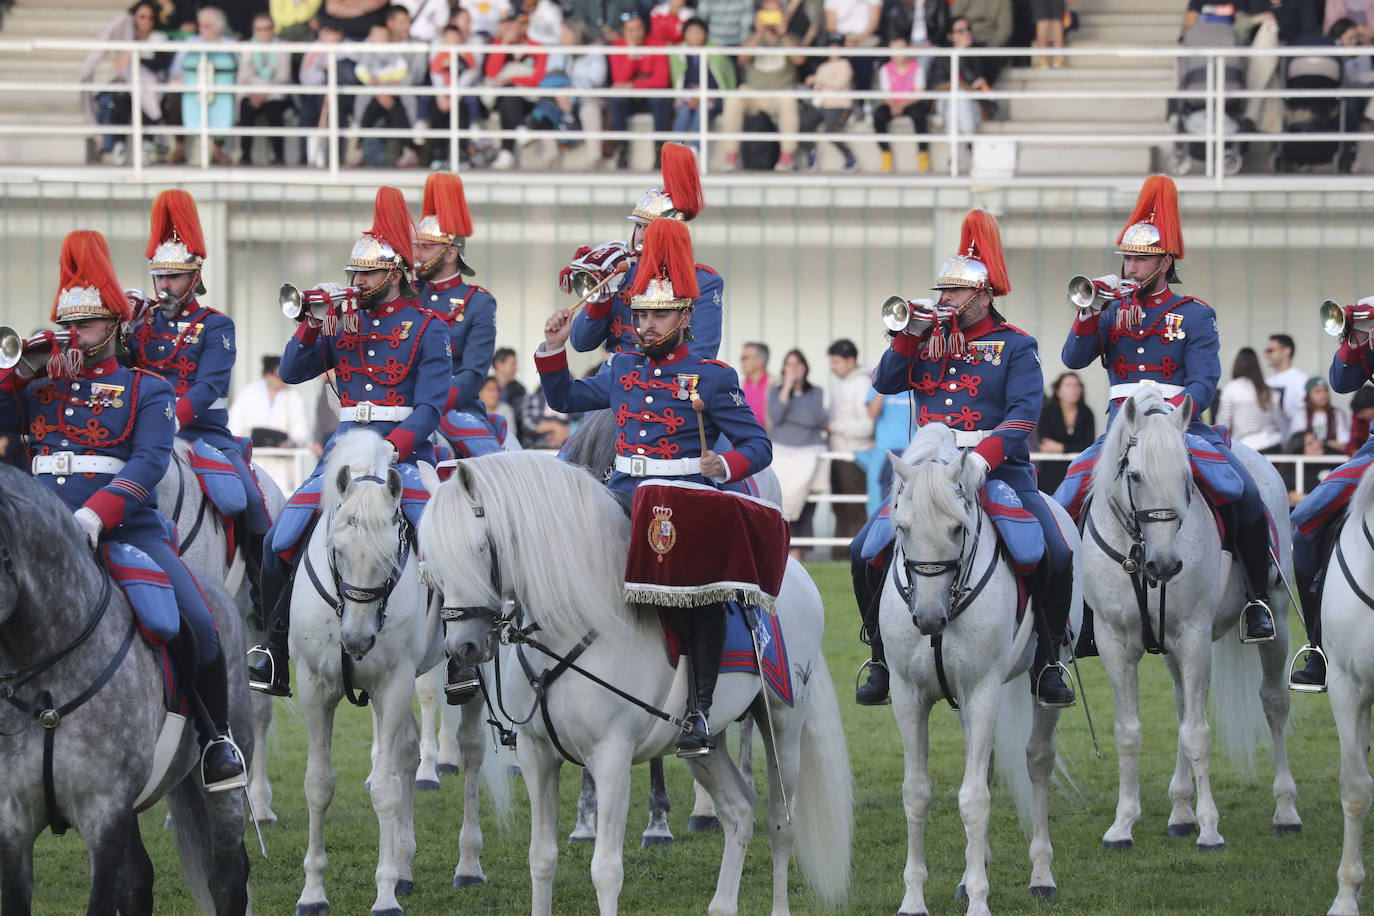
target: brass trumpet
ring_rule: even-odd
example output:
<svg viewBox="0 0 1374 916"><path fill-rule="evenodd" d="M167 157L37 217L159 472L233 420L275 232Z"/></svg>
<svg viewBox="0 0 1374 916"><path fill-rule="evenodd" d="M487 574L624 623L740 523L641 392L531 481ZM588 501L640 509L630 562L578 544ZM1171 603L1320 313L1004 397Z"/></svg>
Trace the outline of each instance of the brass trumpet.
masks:
<svg viewBox="0 0 1374 916"><path fill-rule="evenodd" d="M0 370L12 369L21 362L33 373L41 372L54 346L64 349L72 344L74 333L68 329L60 329L53 332L51 338L44 334L38 334L25 339L14 328L7 326L0 326Z"/></svg>
<svg viewBox="0 0 1374 916"><path fill-rule="evenodd" d="M313 288L302 291L292 284L288 282L282 284L279 290L279 304L283 314L287 317L298 322L304 321L308 317L316 323L321 323L337 303L356 302L360 291L355 287L344 287L336 292L327 292L320 288Z"/></svg>
<svg viewBox="0 0 1374 916"><path fill-rule="evenodd" d="M617 261L611 271L592 285L592 279L596 278L597 274L583 270L575 270L570 281L574 294L579 294L580 298L570 309L570 318L589 301L594 298L614 280L621 278L631 265L632 259L627 256ZM552 323L546 323L545 332L553 331Z"/></svg>
<svg viewBox="0 0 1374 916"><path fill-rule="evenodd" d="M1319 313L1323 331L1331 337L1340 338L1345 335L1348 327L1346 309L1334 300L1326 298L1319 307Z"/></svg>
<svg viewBox="0 0 1374 916"><path fill-rule="evenodd" d="M1103 279L1108 281L1115 280L1114 284L1107 282L1101 284L1083 275L1078 275L1069 279L1067 287L1067 302L1076 309L1085 310L1090 309L1096 299L1102 298L1109 302L1119 299L1128 299L1138 291L1140 283L1130 280L1120 280L1113 275Z"/></svg>
<svg viewBox="0 0 1374 916"><path fill-rule="evenodd" d="M918 335L930 327L934 319L939 317L935 303L929 299L907 300L900 296L893 295L887 298L881 306L881 316L884 324L891 333L906 333Z"/></svg>

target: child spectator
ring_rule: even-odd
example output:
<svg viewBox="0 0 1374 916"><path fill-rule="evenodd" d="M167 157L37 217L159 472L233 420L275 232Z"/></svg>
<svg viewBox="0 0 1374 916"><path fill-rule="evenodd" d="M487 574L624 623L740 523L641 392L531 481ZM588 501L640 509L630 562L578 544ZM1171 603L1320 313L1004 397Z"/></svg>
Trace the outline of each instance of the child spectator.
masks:
<svg viewBox="0 0 1374 916"><path fill-rule="evenodd" d="M838 52L846 45L845 36L833 32L827 40L827 46L836 49L817 69L815 73L805 78L805 83L817 90L823 129L825 133L837 135L845 131L853 106L853 100L846 94L853 90L854 72L849 60ZM859 165L848 145L842 141L834 140L834 144L844 157L844 170L849 172L858 171ZM808 167L814 169L818 167L818 147L812 142L809 151Z"/></svg>
<svg viewBox="0 0 1374 916"><path fill-rule="evenodd" d="M694 90L700 87L700 60L696 55L681 54L670 57L671 84L677 89ZM727 55L711 54L707 58L708 88L712 90L729 90L735 88L735 73L733 64ZM675 103L674 132L697 132L700 126L698 97L680 98ZM698 17L688 20L683 30L683 47L700 48L707 45L708 25ZM709 100L707 122L722 111L723 104L720 98ZM698 148L695 140L687 142L694 148Z"/></svg>
<svg viewBox="0 0 1374 916"><path fill-rule="evenodd" d="M390 51L361 53L355 69L357 79L361 85L383 90L409 84L409 65L405 55ZM383 91L371 96L360 96L357 103L362 112L357 125L362 128L370 128L379 123L393 131L410 130L411 124L405 108L397 97ZM348 164L355 167L363 162L376 167L384 167L384 142L373 137L363 141L361 154L351 159ZM407 140L395 166L405 168L418 166L418 152L411 141ZM371 27L368 43L385 44L391 42L391 33L383 21Z"/></svg>
<svg viewBox="0 0 1374 916"><path fill-rule="evenodd" d="M240 56L237 80L240 85L282 85L290 82L290 54L264 50L261 46L270 44L275 40L272 18L264 13L253 18L250 49ZM269 127L282 127L288 103L280 88L264 92L240 94L239 126L252 127L264 120ZM278 134L269 138L272 166L284 165L284 138ZM241 139L240 164L252 165L252 148L255 137L244 135Z"/></svg>
<svg viewBox="0 0 1374 916"><path fill-rule="evenodd" d="M696 11L684 0L665 0L652 8L650 15L650 35L663 45L674 45L684 42L684 34L687 24L696 17ZM702 20L703 30L707 26Z"/></svg>
<svg viewBox="0 0 1374 916"><path fill-rule="evenodd" d="M443 27L439 43L430 54L429 69L431 82L439 91L434 95L429 117L430 127L439 130L450 130L452 123L452 100L448 88L454 84L468 89L479 82L482 74L474 54L469 51L451 52L451 48L466 44L465 36L459 24L448 24ZM452 153L447 136L431 140L432 168L443 170L451 169ZM472 121L468 97L460 95L458 99L458 126L465 131ZM465 149L459 158L465 168L468 164Z"/></svg>
<svg viewBox="0 0 1374 916"><path fill-rule="evenodd" d="M925 90L924 71L920 61L908 53L909 41L903 36L894 36L890 42L894 55L879 69L878 88L884 92L910 92ZM874 112L874 131L881 135L887 134L893 117L908 117L912 121L914 132L925 135L930 104L927 100L904 98L882 100ZM890 143L880 139L879 144L882 155L882 171L887 172L892 170L892 155ZM918 171L923 172L929 171L929 154L926 143L922 142L918 154Z"/></svg>

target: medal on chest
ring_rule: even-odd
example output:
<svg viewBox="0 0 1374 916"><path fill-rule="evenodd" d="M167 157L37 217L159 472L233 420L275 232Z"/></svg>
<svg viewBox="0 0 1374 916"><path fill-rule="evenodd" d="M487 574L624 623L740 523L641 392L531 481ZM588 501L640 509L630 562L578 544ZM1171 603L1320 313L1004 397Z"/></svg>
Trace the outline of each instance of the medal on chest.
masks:
<svg viewBox="0 0 1374 916"><path fill-rule="evenodd" d="M1163 323L1162 339L1166 342L1182 340L1186 337L1186 333L1183 329L1183 316L1179 314L1170 312L1164 316Z"/></svg>
<svg viewBox="0 0 1374 916"><path fill-rule="evenodd" d="M124 391L124 386L105 383L92 383L90 387L90 398L88 404L93 407L100 407L119 408L123 406L122 395Z"/></svg>
<svg viewBox="0 0 1374 916"><path fill-rule="evenodd" d="M700 376L693 374L677 374L675 380L676 385L673 396L676 400L692 400L697 391Z"/></svg>
<svg viewBox="0 0 1374 916"><path fill-rule="evenodd" d="M976 364L984 361L994 366L1000 366L1002 362L1002 353L1006 343L1000 341L971 341L966 344L968 350L967 361L971 364Z"/></svg>
<svg viewBox="0 0 1374 916"><path fill-rule="evenodd" d="M199 333L201 326L199 322L183 322L176 322L177 333L177 337L180 342L186 344L193 344L199 342Z"/></svg>

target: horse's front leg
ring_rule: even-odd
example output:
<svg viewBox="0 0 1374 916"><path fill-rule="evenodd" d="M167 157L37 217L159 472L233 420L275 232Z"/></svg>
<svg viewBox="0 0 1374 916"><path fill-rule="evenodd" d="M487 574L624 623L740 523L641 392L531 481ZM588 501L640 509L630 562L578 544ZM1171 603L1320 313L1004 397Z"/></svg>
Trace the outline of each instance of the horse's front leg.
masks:
<svg viewBox="0 0 1374 916"><path fill-rule="evenodd" d="M671 845L674 839L668 823L668 814L671 809L671 804L664 777L663 760L660 756L650 759L649 769L650 778L648 803L649 811L649 820L641 838L641 846L645 848Z"/></svg>
<svg viewBox="0 0 1374 916"><path fill-rule="evenodd" d="M988 678L974 688L962 705L960 717L964 727L966 764L964 776L958 796L960 812L966 835L966 864L962 886L970 900L966 916L989 916L988 899L990 889L987 874L989 848L987 831L990 812L990 791L988 779L1001 689L1000 679Z"/></svg>
<svg viewBox="0 0 1374 916"><path fill-rule="evenodd" d="M378 729L374 736L376 755L370 786L372 803L378 819L378 859L375 876L377 894L372 909L373 916L400 916L402 910L397 899L397 883L402 876L400 862L406 858L404 831L408 819L403 815L403 806L410 794L402 789L402 778L410 780L418 761L418 737L412 709L413 678L396 675L389 678L373 696L374 716ZM413 836L409 852L413 855Z"/></svg>
<svg viewBox="0 0 1374 916"><path fill-rule="evenodd" d="M415 692L420 710L419 762L414 778L414 788L419 791L437 791L439 787L439 773L437 768L439 752L436 736L441 680L444 675L444 665L439 665L415 678Z"/></svg>
<svg viewBox="0 0 1374 916"><path fill-rule="evenodd" d="M558 849L556 837L559 805L558 786L562 759L548 742L535 739L532 735L522 734L516 748L517 757L530 800L530 824L529 865L531 880L531 916L551 916L553 881L557 865Z"/></svg>
<svg viewBox="0 0 1374 916"><path fill-rule="evenodd" d="M600 916L615 916L618 906L618 899L623 883L623 847L629 799L631 750L626 747L600 747L588 764L588 769L594 769L597 788L597 836L591 863L591 876L596 890Z"/></svg>
<svg viewBox="0 0 1374 916"><path fill-rule="evenodd" d="M1059 709L1043 708L1035 704L1033 726L1026 750L1026 757L1033 795L1033 830L1029 853L1032 866L1030 893L1032 897L1054 897L1056 886L1051 870L1053 851L1050 838L1048 816L1048 782L1053 773L1056 755L1054 740L1054 731L1060 716Z"/></svg>
<svg viewBox="0 0 1374 916"><path fill-rule="evenodd" d="M714 802L709 793L699 782L694 781L694 805L689 819L688 828L688 833L705 833L714 832L720 829L720 823L716 813ZM746 775L745 781L752 789L752 779ZM719 745L724 746L725 742L723 734ZM748 771L741 769L742 775Z"/></svg>
<svg viewBox="0 0 1374 916"><path fill-rule="evenodd" d="M1197 823L1193 808L1194 793L1193 774L1180 733L1180 739L1176 744L1176 767L1170 782L1168 791L1171 802L1171 812L1168 821L1167 832L1169 837L1192 837L1197 831ZM1179 667L1177 655L1173 653L1163 656L1172 680L1172 693L1178 725L1181 730L1185 719L1185 700L1183 684L1183 675Z"/></svg>
<svg viewBox="0 0 1374 916"><path fill-rule="evenodd" d="M315 684L315 676L302 666L297 668L300 701L308 739L305 791L309 814L308 843L304 860L305 884L297 903L296 916L311 916L330 912L323 884L323 876L328 864L324 840L325 815L332 801L336 779L331 760L333 721L339 697L325 695L325 691Z"/></svg>
<svg viewBox="0 0 1374 916"><path fill-rule="evenodd" d="M254 740L248 794L253 815L258 824L276 824L278 819L271 808L272 792L267 772L268 746L268 734L274 715L273 698L253 690L251 700Z"/></svg>
<svg viewBox="0 0 1374 916"><path fill-rule="evenodd" d="M577 818L573 829L568 838L568 843L577 843L594 842L596 835L597 787L590 771L584 767L577 805Z"/></svg>
<svg viewBox="0 0 1374 916"><path fill-rule="evenodd" d="M1114 822L1103 837L1103 849L1131 849L1133 845L1132 830L1141 815L1139 792L1139 757L1142 741L1142 729L1139 717L1138 670L1140 652L1125 647L1125 634L1105 620L1104 615L1098 617L1098 647L1112 687L1115 720L1113 729L1118 757L1118 802Z"/></svg>
<svg viewBox="0 0 1374 916"><path fill-rule="evenodd" d="M1184 718L1180 725L1179 738L1193 770L1197 794L1196 808L1199 831L1197 847L1200 851L1224 848L1224 840L1218 831L1219 815L1210 785L1211 732L1207 717L1207 706L1211 669L1211 645L1206 639L1189 640L1185 637L1173 648L1182 677L1184 696Z"/></svg>
<svg viewBox="0 0 1374 916"><path fill-rule="evenodd" d="M89 850L91 880L87 914L105 914L126 913L132 916L150 916L153 912L153 866L141 838L137 818L130 810L107 815L108 819L94 825L78 824Z"/></svg>
<svg viewBox="0 0 1374 916"><path fill-rule="evenodd" d="M11 822L0 834L0 913L4 916L27 916L31 913L33 880L33 847L35 832L21 829Z"/></svg>
<svg viewBox="0 0 1374 916"><path fill-rule="evenodd" d="M1368 698L1360 696L1358 685L1333 666L1329 681L1330 700L1340 740L1341 765L1340 772L1342 805L1344 816L1344 831L1341 861L1337 871L1338 893L1329 911L1329 916L1359 916L1358 899L1365 875L1362 859L1362 831L1374 788L1368 769L1368 759L1370 739L1370 703Z"/></svg>
<svg viewBox="0 0 1374 916"><path fill-rule="evenodd" d="M689 760L689 768L715 800L724 835L724 846L716 890L708 908L709 916L734 916L738 911L738 895L745 857L753 833L756 798L727 754L719 750L706 756Z"/></svg>
<svg viewBox="0 0 1374 916"><path fill-rule="evenodd" d="M457 736L462 762L464 781L464 798L463 819L459 837L460 858L454 872L453 885L460 888L486 882L480 863L483 840L479 817L480 776L485 754L482 708L474 701L462 707L463 712Z"/></svg>
<svg viewBox="0 0 1374 916"><path fill-rule="evenodd" d="M906 679L894 669L891 686L892 706L903 744L904 754L903 798L908 837L908 847L904 873L904 894L898 916L924 916L928 913L924 899L924 888L929 873L924 858L924 831L932 799L933 789L928 769L930 699L909 685Z"/></svg>
<svg viewBox="0 0 1374 916"><path fill-rule="evenodd" d="M1296 809L1297 788L1290 767L1286 738L1286 727L1290 711L1291 697L1287 685L1290 642L1287 624L1287 612L1276 613L1276 639L1258 645L1262 671L1260 699L1271 733L1275 767L1273 790L1276 806L1273 822L1274 834L1300 833L1302 828L1302 821ZM1272 604L1276 609L1285 608L1289 603L1286 594Z"/></svg>

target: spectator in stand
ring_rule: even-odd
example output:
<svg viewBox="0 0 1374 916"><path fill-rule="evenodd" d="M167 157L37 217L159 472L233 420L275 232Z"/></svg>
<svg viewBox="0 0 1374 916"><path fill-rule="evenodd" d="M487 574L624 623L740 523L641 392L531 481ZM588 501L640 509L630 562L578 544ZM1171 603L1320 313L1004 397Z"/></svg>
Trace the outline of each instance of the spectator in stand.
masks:
<svg viewBox="0 0 1374 916"><path fill-rule="evenodd" d="M322 50L307 52L302 58L297 80L303 86L322 88L328 83L328 54ZM302 127L327 127L328 110L324 94L303 94L299 96L300 123ZM328 163L327 139L323 136L304 138L303 143L303 160L313 168L326 168ZM343 41L343 33L335 26L321 26L317 40L320 44L341 45ZM352 61L345 62L341 59L339 63L338 76L340 85L357 85L356 78Z"/></svg>
<svg viewBox="0 0 1374 916"><path fill-rule="evenodd" d="M667 89L670 85L670 69L667 55L648 55L632 53L611 54L609 62L612 88L621 89ZM628 128L628 118L632 112L647 111L652 115L655 132L667 132L671 125L672 108L671 99L661 97L639 98L621 96L609 99L608 105L612 130L623 135ZM634 14L625 19L622 25L622 37L613 42L612 46L630 49L662 46L657 40L648 35L646 22L640 15ZM619 137L615 141L616 168L627 169L629 164L629 141ZM655 141L656 150L661 149L663 141Z"/></svg>
<svg viewBox="0 0 1374 916"><path fill-rule="evenodd" d="M521 445L528 449L556 450L562 447L571 434L572 426L575 416L555 411L547 405L541 387L526 396L522 403L518 421Z"/></svg>
<svg viewBox="0 0 1374 916"><path fill-rule="evenodd" d="M180 81L185 86L195 88L202 80L209 85L231 85L235 82L237 69L236 54L226 51L203 52L193 47L182 52L172 64L169 73L169 81ZM232 92L207 92L203 107L199 91L184 91L181 96L182 124L191 130L202 125L202 110L205 115L204 123L211 129L232 128L234 120L234 96ZM217 43L234 40L226 31L227 19L218 7L204 6L198 12L196 18L198 33L185 39L189 43ZM211 161L218 165L229 165L230 161L224 150L225 136L212 136Z"/></svg>
<svg viewBox="0 0 1374 916"><path fill-rule="evenodd" d="M782 510L792 520L791 531L794 536L811 537L815 505L808 497L819 485L828 489L828 478L821 454L825 448L824 432L828 419L821 389L809 382L809 364L800 350L792 349L785 355L780 383L770 388L768 398L769 436L773 444L772 466L778 478L782 495ZM793 547L789 553L798 560L803 559L803 548Z"/></svg>
<svg viewBox="0 0 1374 916"><path fill-rule="evenodd" d="M1014 28L1014 16L1011 0L952 0L951 15L956 18L962 17L968 20L973 45L986 48L1000 48L1007 47ZM981 71L989 84L993 83L1006 63L1006 59L999 57L986 57L981 59Z"/></svg>
<svg viewBox="0 0 1374 916"><path fill-rule="evenodd" d="M1322 28L1322 32L1328 32L1335 23L1341 19L1346 18L1353 20L1360 34L1357 44L1374 44L1374 0L1326 0Z"/></svg>
<svg viewBox="0 0 1374 916"><path fill-rule="evenodd" d="M1232 378L1222 386L1220 393L1220 406L1217 412L1217 424L1230 426L1232 439L1245 444L1262 453L1278 451L1284 442L1283 431L1285 421L1278 394L1267 386L1260 370L1257 353L1251 348L1243 347L1238 352L1233 364Z"/></svg>
<svg viewBox="0 0 1374 916"><path fill-rule="evenodd" d="M278 374L280 356L269 355L262 358L262 378L241 390L233 400L228 411L228 427L236 436L249 437L255 447L307 447L313 438L304 400L297 391L283 382Z"/></svg>
<svg viewBox="0 0 1374 916"><path fill-rule="evenodd" d="M439 44L432 51L429 63L430 78L437 91L433 97L429 115L429 123L432 128L448 131L452 124L452 101L448 88L455 83L461 88L471 88L481 81L482 73L475 54L465 50L452 55L449 49L467 44L466 37L460 25L451 23L443 27ZM452 153L448 137L439 137L430 141L432 159L430 168L448 171L452 166ZM480 110L480 102L468 95L458 95L458 127L466 131L472 120L470 101ZM467 168L471 162L466 148L458 155L461 168ZM454 18L460 22L468 21L464 13Z"/></svg>
<svg viewBox="0 0 1374 916"><path fill-rule="evenodd" d="M695 9L685 0L664 0L650 10L650 23L649 34L662 45L669 46L683 43L686 26L689 21L697 17Z"/></svg>
<svg viewBox="0 0 1374 916"><path fill-rule="evenodd" d="M499 384L501 400L517 408L526 394L526 390L516 377L518 370L518 356L512 348L502 347L495 351L492 362L492 374Z"/></svg>
<svg viewBox="0 0 1374 916"><path fill-rule="evenodd" d="M878 70L878 90L882 92L916 92L925 90L925 70L920 60L909 53L909 42L905 36L898 35L889 40L893 51L892 57ZM908 98L883 99L874 110L874 132L885 136L894 117L908 117L916 134L927 134L927 120L931 105L928 100ZM892 171L893 159L890 143L885 139L879 141L882 172ZM917 155L919 172L929 172L930 158L926 143L922 142Z"/></svg>
<svg viewBox="0 0 1374 916"><path fill-rule="evenodd" d="M1064 46L1064 20L1066 13L1065 0L1031 0L1031 9L1035 24L1035 35L1034 46L1042 50L1047 50L1052 47L1060 51ZM1037 68L1061 68L1067 65L1065 58L1058 54L1052 57L1043 54L1033 56L1033 66Z"/></svg>
<svg viewBox="0 0 1374 916"><path fill-rule="evenodd" d="M594 53L577 55L554 53L549 56L547 85L554 85L556 80L564 87L573 90L541 101L535 110L547 109L547 124L541 123L535 125L562 130L601 130L604 123L604 99L600 97L582 96L574 90L605 88L609 72L606 56ZM584 46L598 43L589 24L582 19L570 18L562 22L559 44L566 46ZM560 141L560 148L566 148L583 141ZM595 149L601 141L591 141L590 149ZM594 162L601 157L598 153L587 161Z"/></svg>
<svg viewBox="0 0 1374 916"><path fill-rule="evenodd" d="M747 402L761 425L767 430L767 401L770 379L767 367L769 352L767 345L759 342L747 342L742 347L739 362L741 388Z"/></svg>
<svg viewBox="0 0 1374 916"><path fill-rule="evenodd" d="M696 90L700 85L700 61L696 55L678 54L670 58L670 78L675 89ZM707 57L708 89L713 90L732 90L736 88L734 64L728 55L710 53ZM674 132L696 133L700 128L699 107L700 100L694 96L676 100L673 127ZM694 17L684 25L682 46L686 48L702 48L708 44L708 27L705 21ZM723 103L719 97L708 102L707 123L722 111ZM696 150L698 143L691 139L687 144Z"/></svg>
<svg viewBox="0 0 1374 916"><path fill-rule="evenodd" d="M990 89L991 80L988 76L987 57L961 57L959 63L959 88L965 90L978 91ZM964 95L958 101L958 115L957 128L960 133L975 133L983 121L984 113L978 99ZM948 91L952 83L950 64L951 58L942 56L933 59L927 81L929 88L935 91ZM974 44L968 19L960 16L952 20L947 38L951 46L958 48L969 48ZM935 101L935 121L929 125L934 130L942 130L951 115L948 98L942 98Z"/></svg>
<svg viewBox="0 0 1374 916"><path fill-rule="evenodd" d="M1349 89L1368 90L1374 83L1374 67L1368 54L1341 58L1343 68L1344 86ZM1342 132L1362 132L1364 128L1365 114L1370 99L1365 97L1342 98ZM1327 34L1338 46L1351 47L1359 45L1361 34L1353 20L1347 17L1339 20L1331 27ZM1338 155L1338 171L1347 173L1358 170L1355 159L1358 144L1352 142L1342 143Z"/></svg>
<svg viewBox="0 0 1374 916"><path fill-rule="evenodd" d="M373 26L384 22L388 4L386 0L324 0L323 7L317 17L320 26L337 28L350 41L366 41Z"/></svg>
<svg viewBox="0 0 1374 916"><path fill-rule="evenodd" d="M1270 336L1264 351L1266 360L1274 371L1265 381L1266 385L1276 393L1285 419L1283 430L1283 441L1287 441L1292 434L1306 429L1306 387L1309 377L1307 373L1292 364L1295 346L1293 339L1288 334L1275 334Z"/></svg>
<svg viewBox="0 0 1374 916"><path fill-rule="evenodd" d="M96 37L98 41L126 41L163 42L167 36L155 29L158 10L152 0L140 0L108 23ZM149 52L138 54L141 87L139 103L144 125L161 124L161 87L171 56ZM124 125L131 122L132 106L129 92L104 91L99 93L82 92L82 105L89 122L104 125ZM99 62L108 54L114 55L115 83L131 83L132 58L129 54L92 50L85 56L80 77L81 83L93 83ZM127 156L127 140L113 135L103 135L99 151L102 155L109 154L116 164L123 164Z"/></svg>
<svg viewBox="0 0 1374 916"><path fill-rule="evenodd" d="M532 89L541 85L546 73L548 54L538 53L492 51L485 61L486 85L494 87L526 87ZM502 130L513 130L524 123L534 104L527 96L510 95L497 97L496 105ZM536 45L527 35L528 17L524 12L513 12L502 25L500 38L495 45ZM501 141L501 149L492 164L494 169L508 170L515 166L515 139L509 137Z"/></svg>
<svg viewBox="0 0 1374 916"><path fill-rule="evenodd" d="M439 39L450 17L451 11L449 0L400 0L395 6L399 5L405 9L411 21L408 31L412 40L432 43Z"/></svg>
<svg viewBox="0 0 1374 916"><path fill-rule="evenodd" d="M828 441L830 450L837 452L865 453L874 449L874 422L865 404L870 386L870 370L858 363L858 350L850 339L838 339L829 347L828 352L832 381ZM856 460L832 459L830 463L830 489L834 495L863 495L866 490L866 474ZM835 521L835 537L852 538L864 524L866 516L861 504L836 502L832 504ZM848 547L834 547L831 559L839 560L848 558Z"/></svg>
<svg viewBox="0 0 1374 916"><path fill-rule="evenodd" d="M385 21L392 43L407 43L419 40L412 32L413 22L409 9L401 3L392 3L387 7ZM429 54L424 51L412 52L403 52L407 66L407 86L427 85L429 81ZM411 95L398 96L398 101L402 105L411 124L423 128L427 123L431 100L427 97Z"/></svg>
<svg viewBox="0 0 1374 916"><path fill-rule="evenodd" d="M825 0L824 5L825 30L828 35L826 45L833 45L833 38L838 34L842 46L852 48L869 48L879 46L878 30L882 19L882 0ZM866 91L871 88L876 59L868 56L858 56L849 61L852 72L851 80L853 88L860 91ZM857 104L851 99L850 108Z"/></svg>
<svg viewBox="0 0 1374 916"><path fill-rule="evenodd" d="M291 82L290 54L265 50L254 46L271 44L274 40L273 22L268 14L260 14L253 19L250 48L240 56L237 82L241 85L281 85ZM286 96L279 88L265 92L240 94L239 126L252 127L264 120L269 127L282 127L288 103ZM270 136L271 159L268 165L279 166L284 164L284 136ZM243 136L240 141L240 164L251 165L254 136Z"/></svg>
<svg viewBox="0 0 1374 916"><path fill-rule="evenodd" d="M850 59L839 52L845 47L845 36L833 32L827 40L827 46L835 51L803 82L817 90L817 99L824 133L842 135L846 130L855 102L848 94L855 88L853 68ZM844 171L849 172L857 171L860 165L846 142L833 140L834 145L844 157ZM808 143L808 169L816 170L819 164L819 146L815 143Z"/></svg>
<svg viewBox="0 0 1374 916"><path fill-rule="evenodd" d="M500 36L501 25L512 13L514 9L510 0L459 0L457 7L467 12L470 18L471 36L478 39L494 39Z"/></svg>
<svg viewBox="0 0 1374 916"><path fill-rule="evenodd" d="M314 41L317 31L317 15L324 0L269 0L269 13L273 21L276 37L282 41Z"/></svg>
<svg viewBox="0 0 1374 916"><path fill-rule="evenodd" d="M942 43L949 30L950 16L948 0L893 0L884 6L884 21L881 34L887 42L896 37L906 37L911 47L917 48L930 47L937 43ZM929 70L929 58L922 58L922 66Z"/></svg>
<svg viewBox="0 0 1374 916"><path fill-rule="evenodd" d="M784 13L783 25L785 32L795 38L800 46L813 46L824 33L821 30L824 24L824 0L788 0Z"/></svg>
<svg viewBox="0 0 1374 916"><path fill-rule="evenodd" d="M801 123L798 101L795 97L746 97L731 95L724 100L721 129L728 132L741 132L746 118L760 112L772 117L780 132L794 134L800 131ZM757 55L742 53L736 58L743 70L742 88L757 91L790 91L796 86L799 67L806 61L804 56L775 54ZM797 47L799 41L786 30L781 0L762 0L753 28L742 48L763 47ZM776 167L777 171L791 171L795 166L795 154L798 145L796 139L782 139L780 143L780 155ZM739 168L739 140L722 140L726 170Z"/></svg>
<svg viewBox="0 0 1374 916"><path fill-rule="evenodd" d="M1064 372L1055 379L1049 396L1044 400L1036 428L1039 439L1039 451L1052 454L1076 454L1086 449L1096 440L1095 419L1093 412L1084 402L1084 388L1080 376L1074 372ZM1068 461L1048 460L1039 463L1037 470L1039 490L1048 493L1055 492L1067 472Z"/></svg>
<svg viewBox="0 0 1374 916"><path fill-rule="evenodd" d="M1353 394L1351 402L1352 421L1350 439L1346 446L1346 455L1353 457L1369 438L1371 424L1374 420L1374 386L1365 385Z"/></svg>
<svg viewBox="0 0 1374 916"><path fill-rule="evenodd" d="M564 0L567 11L567 18L585 21L594 35L600 36L600 40L592 43L601 44L609 44L620 37L620 28L625 16L639 11L640 7L636 0ZM652 3L646 0L646 7Z"/></svg>
<svg viewBox="0 0 1374 916"><path fill-rule="evenodd" d="M755 19L754 4L751 0L699 0L696 14L707 23L711 37L716 44L723 47L733 47L741 45L750 32L751 26Z"/></svg>
<svg viewBox="0 0 1374 916"><path fill-rule="evenodd" d="M489 414L500 416L506 420L510 435L516 435L517 428L516 415L512 405L500 398L500 384L494 376L488 376L484 381L479 393L479 400Z"/></svg>
<svg viewBox="0 0 1374 916"><path fill-rule="evenodd" d="M409 63L406 55L390 50L361 53L354 70L359 83L376 91L375 95L359 95L354 107L360 112L357 121L359 128L371 128L380 123L390 131L409 131L412 123L398 97L384 90L409 85ZM385 167L386 141L372 136L363 140L360 150L347 161L351 168L365 163L374 167ZM411 168L419 164L418 151L408 137L402 141L403 150L396 162L396 167ZM389 44L393 38L384 21L372 26L368 40L370 44Z"/></svg>

